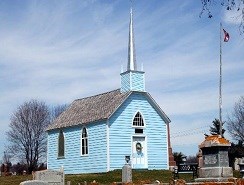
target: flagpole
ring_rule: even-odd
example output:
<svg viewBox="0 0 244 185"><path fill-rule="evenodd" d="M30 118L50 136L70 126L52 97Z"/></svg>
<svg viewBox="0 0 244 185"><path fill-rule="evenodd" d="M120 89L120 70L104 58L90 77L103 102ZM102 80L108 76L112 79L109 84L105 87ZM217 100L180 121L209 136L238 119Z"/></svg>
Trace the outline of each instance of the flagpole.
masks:
<svg viewBox="0 0 244 185"><path fill-rule="evenodd" d="M220 69L219 73L220 71L219 86L219 113L220 129L220 133L221 137L223 137L222 130L222 124L223 126L222 121L222 35L221 37L222 33L222 25L220 22Z"/></svg>

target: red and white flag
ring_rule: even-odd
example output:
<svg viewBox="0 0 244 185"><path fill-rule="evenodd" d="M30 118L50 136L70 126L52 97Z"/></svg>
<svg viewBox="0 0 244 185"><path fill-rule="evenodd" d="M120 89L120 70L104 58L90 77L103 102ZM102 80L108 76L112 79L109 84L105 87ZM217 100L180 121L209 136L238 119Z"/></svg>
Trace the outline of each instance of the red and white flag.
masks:
<svg viewBox="0 0 244 185"><path fill-rule="evenodd" d="M228 42L230 37L228 32L226 31L224 30L226 29L223 29L224 33L224 42Z"/></svg>

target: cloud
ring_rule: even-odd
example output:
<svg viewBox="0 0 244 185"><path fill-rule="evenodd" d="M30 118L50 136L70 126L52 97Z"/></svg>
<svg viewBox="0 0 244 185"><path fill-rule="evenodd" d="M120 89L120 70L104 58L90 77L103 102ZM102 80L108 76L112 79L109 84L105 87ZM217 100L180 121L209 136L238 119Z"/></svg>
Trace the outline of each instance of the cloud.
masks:
<svg viewBox="0 0 244 185"><path fill-rule="evenodd" d="M119 88L120 84L120 72L121 64L126 68L127 58L128 30L129 18L129 2L119 1L106 3L99 1L92 1L27 1L15 7L6 3L0 6L0 23L7 26L0 28L1 41L0 46L0 71L1 87L0 108L1 124L6 131L11 113L22 103L33 98L45 101L49 104L57 104L70 103L75 99L89 96ZM134 12L136 51L138 66L143 63L146 74L146 89L171 119L171 131L176 132L193 128L197 128L201 125L209 125L218 114L219 46L219 24L214 19L209 24L198 18L201 7L196 6L195 1L188 1L180 4L176 1L160 2L156 0L150 3L146 1L135 2ZM242 73L244 69L243 60L244 55L242 49L244 43L231 32L231 40L223 46L223 96L224 114L232 109L234 103L244 90ZM201 141L203 137L202 134L182 137L187 147ZM172 146L180 146L179 138L172 139ZM194 148L188 152L195 153ZM12 10L13 15L8 11ZM231 27L227 31L232 31Z"/></svg>

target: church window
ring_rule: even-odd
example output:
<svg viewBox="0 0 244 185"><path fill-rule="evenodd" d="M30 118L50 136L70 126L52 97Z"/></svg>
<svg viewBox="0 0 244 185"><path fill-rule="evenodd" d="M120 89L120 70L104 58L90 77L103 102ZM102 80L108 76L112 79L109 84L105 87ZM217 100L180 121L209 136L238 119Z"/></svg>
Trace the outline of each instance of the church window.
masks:
<svg viewBox="0 0 244 185"><path fill-rule="evenodd" d="M81 154L83 155L87 155L88 153L88 138L87 129L84 127L82 130L81 146Z"/></svg>
<svg viewBox="0 0 244 185"><path fill-rule="evenodd" d="M144 123L142 115L141 116L140 112L137 112L133 120L133 126L138 127L144 127Z"/></svg>
<svg viewBox="0 0 244 185"><path fill-rule="evenodd" d="M143 134L143 129L137 129L136 127L135 132L135 134Z"/></svg>
<svg viewBox="0 0 244 185"><path fill-rule="evenodd" d="M58 138L58 157L60 158L64 157L64 156L65 146L64 148L65 144L64 139L64 135L62 130L60 130Z"/></svg>

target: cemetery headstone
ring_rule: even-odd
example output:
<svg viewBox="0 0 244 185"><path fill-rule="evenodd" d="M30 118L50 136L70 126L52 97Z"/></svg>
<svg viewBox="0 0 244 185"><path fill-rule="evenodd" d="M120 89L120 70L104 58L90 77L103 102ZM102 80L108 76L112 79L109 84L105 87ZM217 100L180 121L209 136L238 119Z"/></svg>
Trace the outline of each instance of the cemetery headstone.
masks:
<svg viewBox="0 0 244 185"><path fill-rule="evenodd" d="M213 135L211 136L207 136L205 139L199 146L202 152L203 163L201 168L199 170L199 178L195 180L198 181L227 181L229 177L230 178L233 177L233 171L231 167L229 167L228 148L231 145L229 141L219 135Z"/></svg>
<svg viewBox="0 0 244 185"><path fill-rule="evenodd" d="M132 182L132 169L130 163L129 165L130 157L131 156L125 156L126 163L125 164L122 169L122 183L128 183Z"/></svg>
<svg viewBox="0 0 244 185"><path fill-rule="evenodd" d="M38 180L48 182L49 185L64 185L65 180L64 175L64 171L62 170L58 171L54 170L45 170L41 171L36 171L34 174L34 180Z"/></svg>
<svg viewBox="0 0 244 185"><path fill-rule="evenodd" d="M244 179L244 164L239 164L240 168L240 173L242 178Z"/></svg>

